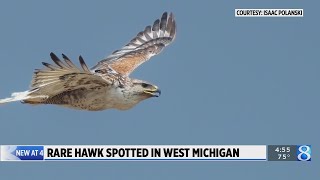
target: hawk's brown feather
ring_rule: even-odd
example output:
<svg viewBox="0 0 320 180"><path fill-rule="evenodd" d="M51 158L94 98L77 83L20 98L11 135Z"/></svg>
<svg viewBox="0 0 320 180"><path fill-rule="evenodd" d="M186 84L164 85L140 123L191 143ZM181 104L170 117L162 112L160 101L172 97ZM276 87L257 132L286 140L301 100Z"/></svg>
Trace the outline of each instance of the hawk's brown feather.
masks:
<svg viewBox="0 0 320 180"><path fill-rule="evenodd" d="M116 71L121 74L127 76L135 69L144 62L150 59L151 57L160 53L163 48L168 45L174 40L176 33L176 23L174 17L172 13L168 16L168 12L165 12L160 19L158 19L154 22L152 28L151 26L147 26L144 31L139 32L129 43L120 49L115 51L109 56L105 59L101 61L93 68L94 70L101 69L108 65Z"/></svg>
<svg viewBox="0 0 320 180"><path fill-rule="evenodd" d="M64 92L70 92L79 89L89 89L101 87L105 87L112 83L105 80L100 76L96 75L89 71L84 61L80 55L80 62L82 69L77 68L71 61L67 56L63 55L65 62L64 64L54 53L49 54L56 65L52 65L47 63L42 63L47 67L46 69L36 70L30 87L34 90L37 89L37 90L30 94L33 96L37 96L45 94L47 98L41 97L41 101L51 98ZM30 103L35 101L39 101L39 97L38 99L29 99Z"/></svg>

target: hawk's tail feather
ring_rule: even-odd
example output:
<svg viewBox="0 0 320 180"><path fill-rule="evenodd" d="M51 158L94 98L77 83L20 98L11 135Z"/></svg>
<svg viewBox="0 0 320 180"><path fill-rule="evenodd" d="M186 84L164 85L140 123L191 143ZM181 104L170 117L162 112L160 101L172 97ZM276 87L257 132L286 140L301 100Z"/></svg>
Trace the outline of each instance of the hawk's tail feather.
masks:
<svg viewBox="0 0 320 180"><path fill-rule="evenodd" d="M30 96L30 94L38 90L39 89L35 89L31 90L22 92L15 92L11 94L11 97L3 99L0 99L0 104L4 104L6 103L18 101L22 101L35 98L40 98L40 96ZM43 97L42 95L41 97Z"/></svg>
<svg viewBox="0 0 320 180"><path fill-rule="evenodd" d="M11 94L11 97L3 99L0 99L0 104L3 104L16 101L21 101L29 98L30 91L26 91L22 92L15 92Z"/></svg>

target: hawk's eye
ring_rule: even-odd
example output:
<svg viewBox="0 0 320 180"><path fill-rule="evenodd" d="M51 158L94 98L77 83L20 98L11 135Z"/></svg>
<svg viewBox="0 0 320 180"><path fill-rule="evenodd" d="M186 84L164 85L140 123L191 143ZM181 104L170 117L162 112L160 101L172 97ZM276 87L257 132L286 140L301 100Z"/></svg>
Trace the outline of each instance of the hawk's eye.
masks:
<svg viewBox="0 0 320 180"><path fill-rule="evenodd" d="M145 83L143 83L140 85L144 88L148 87L149 85Z"/></svg>

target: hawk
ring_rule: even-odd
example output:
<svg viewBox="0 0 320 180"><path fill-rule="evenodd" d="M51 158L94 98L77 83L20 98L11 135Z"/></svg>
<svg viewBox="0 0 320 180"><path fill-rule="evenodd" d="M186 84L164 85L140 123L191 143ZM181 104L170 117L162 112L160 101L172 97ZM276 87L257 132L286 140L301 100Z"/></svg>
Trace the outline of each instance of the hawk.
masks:
<svg viewBox="0 0 320 180"><path fill-rule="evenodd" d="M42 104L52 104L75 109L93 111L98 111L112 108L122 110L130 109L143 100L153 97L159 97L161 91L157 86L142 80L131 78L129 76L138 66L147 61L153 56L158 54L175 39L176 31L176 23L173 14L165 12L160 18L154 21L153 25L148 26L142 31L137 34L130 42L120 49L115 51L104 59L99 62L93 67L90 70L81 56L79 56L79 60L81 68L76 67L73 63L66 55L62 54L63 60L60 60L54 53L50 53L51 58L55 65L43 62L44 68L35 70L29 91L12 93L11 97L0 100L0 104L16 101L20 101L23 103L35 105Z"/></svg>

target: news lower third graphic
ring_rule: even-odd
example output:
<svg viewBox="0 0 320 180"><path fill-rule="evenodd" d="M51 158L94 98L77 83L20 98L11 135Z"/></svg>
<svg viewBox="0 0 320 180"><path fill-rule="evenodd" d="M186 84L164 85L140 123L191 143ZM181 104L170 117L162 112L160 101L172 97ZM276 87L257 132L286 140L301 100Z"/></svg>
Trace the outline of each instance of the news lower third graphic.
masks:
<svg viewBox="0 0 320 180"><path fill-rule="evenodd" d="M268 161L311 161L311 145L269 145L268 148Z"/></svg>
<svg viewBox="0 0 320 180"><path fill-rule="evenodd" d="M311 145L1 145L1 149L0 153L1 161L311 161Z"/></svg>

